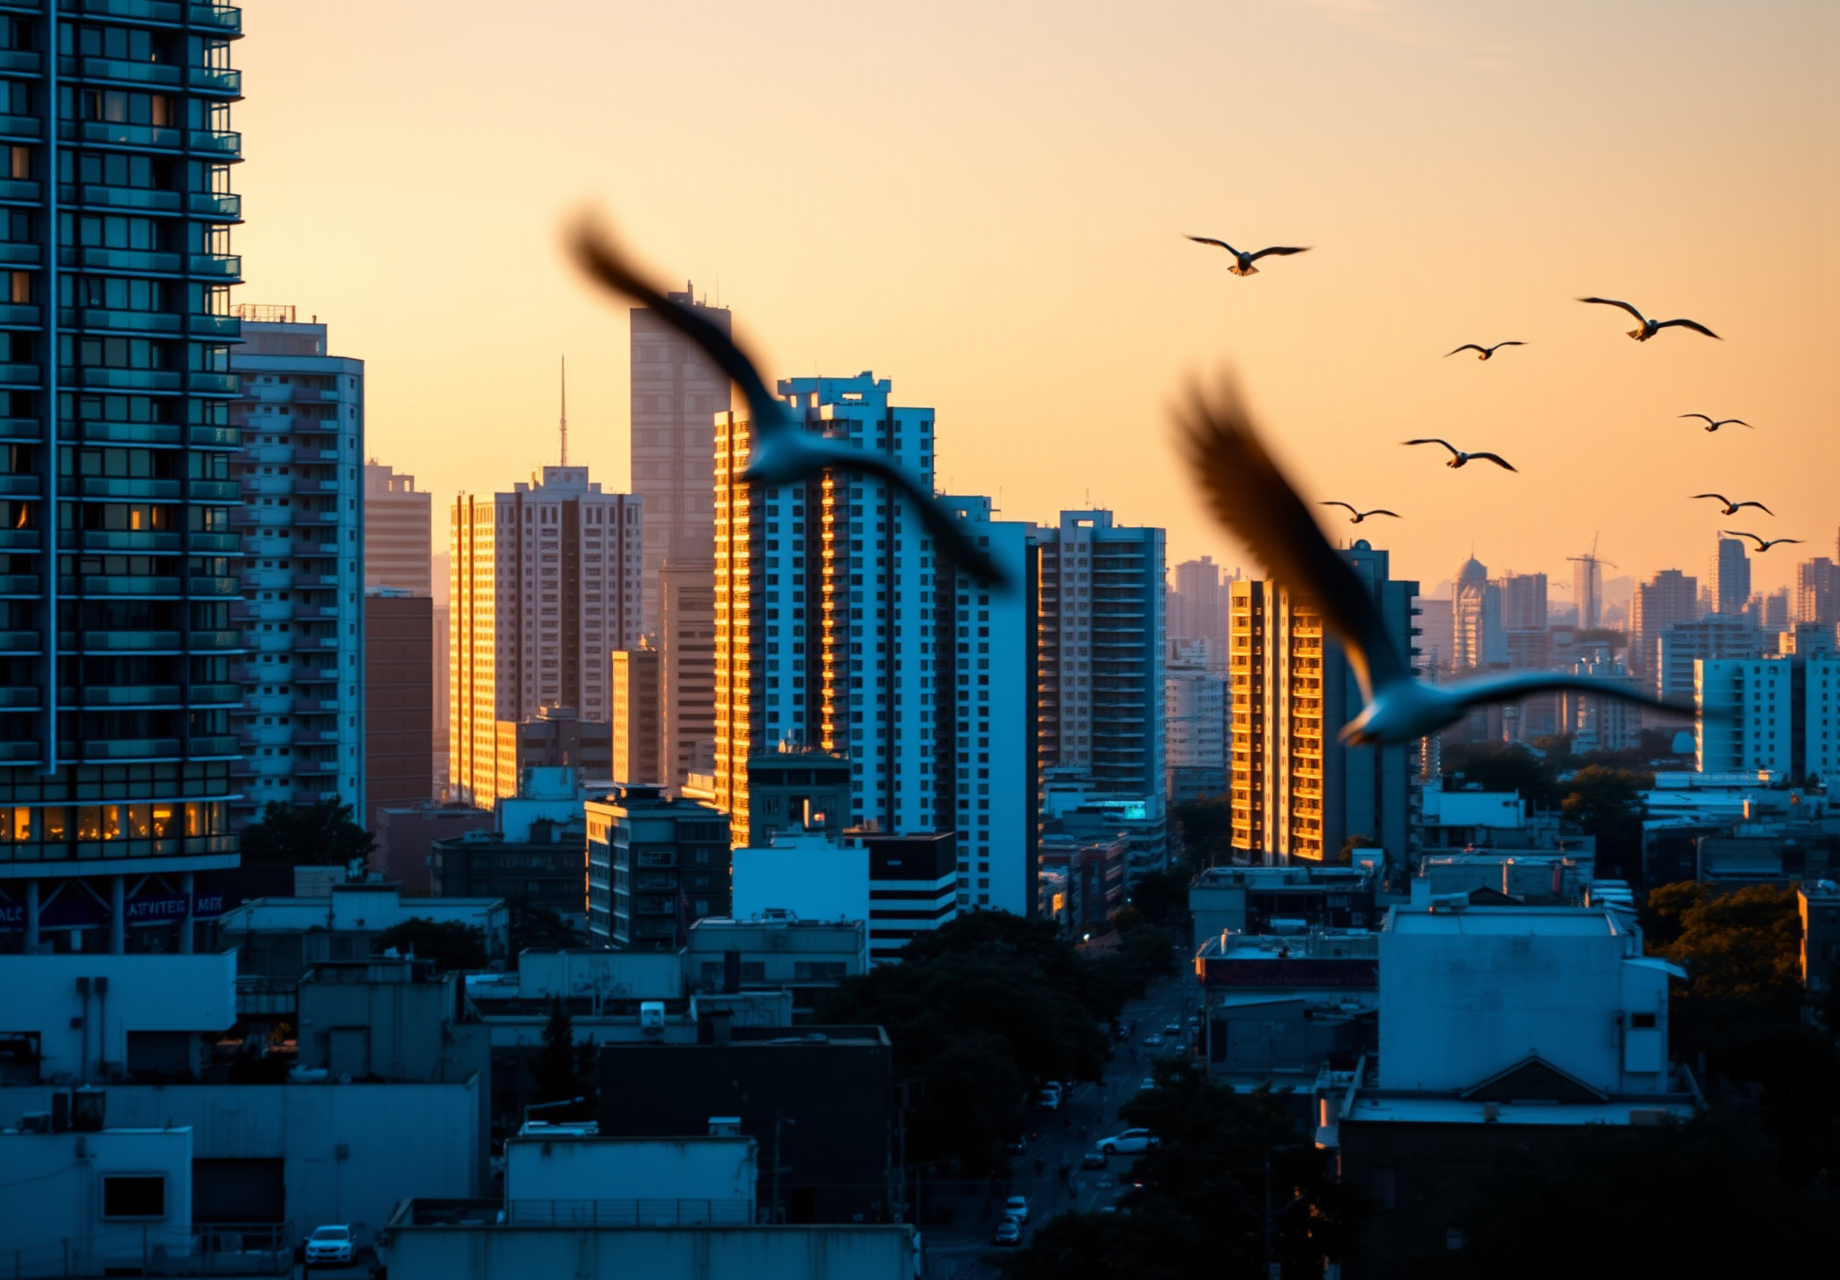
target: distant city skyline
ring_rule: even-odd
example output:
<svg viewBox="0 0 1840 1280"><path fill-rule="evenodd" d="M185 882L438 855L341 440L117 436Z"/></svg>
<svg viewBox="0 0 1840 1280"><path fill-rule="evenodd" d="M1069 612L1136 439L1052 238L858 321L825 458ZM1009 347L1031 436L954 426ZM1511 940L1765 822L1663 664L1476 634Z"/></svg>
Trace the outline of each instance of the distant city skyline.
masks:
<svg viewBox="0 0 1840 1280"><path fill-rule="evenodd" d="M422 6L253 6L238 55L252 90L236 124L261 142L237 176L254 217L235 234L251 280L241 299L310 298L372 369L370 449L416 477L440 505L555 461L556 356L569 356L571 455L616 491L630 491L626 316L579 282L560 249L561 226L586 204L601 207L645 262L733 312L769 379L875 367L943 416L936 473L947 492L992 494L1002 519L1046 521L1085 502L1168 530L1168 559L1250 563L1206 518L1168 443L1167 404L1186 381L1233 363L1309 495L1395 509L1404 517L1382 535L1397 572L1434 583L1464 556L1569 583L1568 557L1592 545L1640 581L1669 566L1701 576L1717 509L1686 497L1712 488L1766 501L1777 514L1761 532L1809 539L1755 559L1759 594L1793 584L1797 550L1829 551L1840 513L1818 466L1832 422L1835 273L1832 168L1840 111L1815 51L1835 39L1817 4L1705 10L1658 42L1644 11L1564 5L1527 10L1276 4L1228 12L1176 4L1139 12L1071 6L1046 47L1033 9L994 5L971 42L951 7L780 11L555 5L541 23L508 29L486 7L457 2L431 42ZM506 117L479 134L444 131L486 65L508 91L553 101L554 124L534 134ZM1707 321L1725 342L1675 333L1638 345L1575 296L1596 291ZM1452 472L1396 442L1473 424L1522 471ZM746 79L770 65L823 65L822 82L785 87L742 113L685 85ZM1246 280L1184 232L1314 247ZM915 194L866 212L816 178L838 157ZM520 181L481 187L461 179L483 146L520 153ZM419 136L412 158L374 147L377 85L388 83L395 126ZM1719 111L1630 113L1717 75ZM1486 363L1442 354L1483 332L1529 343ZM370 192L385 189L416 237L377 237ZM1224 164L1229 126L1261 135L1258 167ZM1746 244L1743 270L1693 271L1706 245ZM1696 410L1755 423L1710 434L1676 416ZM1213 52L1230 41L1262 54L1219 76ZM495 246L490 274L454 269L481 242ZM938 89L920 104L884 89L905 76ZM1326 316L1345 334L1325 377ZM721 156L720 188L685 177ZM607 48L623 50L621 75L602 73ZM1110 460L1121 434L1134 442L1126 466Z"/></svg>

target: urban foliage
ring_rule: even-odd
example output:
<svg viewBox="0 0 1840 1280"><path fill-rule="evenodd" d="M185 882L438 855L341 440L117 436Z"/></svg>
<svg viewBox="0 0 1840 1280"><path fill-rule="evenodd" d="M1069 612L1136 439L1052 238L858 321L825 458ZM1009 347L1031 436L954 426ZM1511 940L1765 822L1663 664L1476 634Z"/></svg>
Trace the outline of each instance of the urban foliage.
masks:
<svg viewBox="0 0 1840 1280"><path fill-rule="evenodd" d="M333 799L327 799L301 807L271 801L264 807L260 820L246 828L241 834L241 859L247 864L299 866L348 866L355 861L367 861L376 846L372 835L355 822L353 807Z"/></svg>
<svg viewBox="0 0 1840 1280"><path fill-rule="evenodd" d="M1224 796L1213 796L1175 806L1171 811L1173 833L1178 837L1190 875L1212 866L1229 864L1232 860L1232 815L1230 801Z"/></svg>
<svg viewBox="0 0 1840 1280"><path fill-rule="evenodd" d="M454 921L438 922L424 917L411 917L374 936L371 944L374 954L393 948L399 953L434 962L437 972L475 970L484 968L489 960L484 932L476 926Z"/></svg>
<svg viewBox="0 0 1840 1280"><path fill-rule="evenodd" d="M570 923L554 910L535 905L527 893L506 897L511 966L515 968L523 950L559 950L583 945L583 939Z"/></svg>
<svg viewBox="0 0 1840 1280"><path fill-rule="evenodd" d="M1265 1240L1268 1205L1271 1215L1272 1261L1282 1264L1287 1275L1321 1275L1323 1259L1348 1257L1368 1219L1360 1192L1334 1180L1325 1155L1300 1135L1287 1099L1266 1089L1242 1096L1175 1062L1156 1066L1158 1087L1138 1095L1120 1109L1122 1123L1152 1129L1162 1145L1137 1157L1129 1178L1138 1185L1119 1200L1116 1213L1063 1214L1038 1227L1029 1243L1004 1263L1011 1280L1185 1280L1194 1276L1251 1277L1266 1275ZM1271 1170L1267 1202L1266 1160Z"/></svg>
<svg viewBox="0 0 1840 1280"><path fill-rule="evenodd" d="M827 994L814 1013L819 1024L881 1025L890 1037L900 1073L917 1083L907 1122L909 1157L916 1162L955 1160L965 1173L981 1173L1002 1164L1001 1143L1019 1130L1028 1093L1046 1080L1099 1080L1109 1047L1103 1021L1117 1016L1128 993L1116 967L1087 961L1050 921L1028 920L1002 912L981 911L958 918L908 943L901 963L881 966Z"/></svg>

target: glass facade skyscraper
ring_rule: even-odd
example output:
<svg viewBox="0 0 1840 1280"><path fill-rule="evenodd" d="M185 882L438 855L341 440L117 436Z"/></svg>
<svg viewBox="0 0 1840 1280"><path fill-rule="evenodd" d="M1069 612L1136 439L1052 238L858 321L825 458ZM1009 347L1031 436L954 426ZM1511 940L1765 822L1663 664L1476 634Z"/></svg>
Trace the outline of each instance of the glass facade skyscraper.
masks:
<svg viewBox="0 0 1840 1280"><path fill-rule="evenodd" d="M240 546L229 515L238 498L228 459L240 442L228 414L237 387L228 354L239 333L227 297L241 270L229 242L241 208L228 179L241 147L228 117L242 86L228 59L241 19L235 7L164 0L93 0L82 8L0 2L0 148L0 254L6 274L0 313L0 670L0 948L190 946L194 872L236 864L227 811L238 748L229 717L241 694L230 673L245 641L231 621Z"/></svg>

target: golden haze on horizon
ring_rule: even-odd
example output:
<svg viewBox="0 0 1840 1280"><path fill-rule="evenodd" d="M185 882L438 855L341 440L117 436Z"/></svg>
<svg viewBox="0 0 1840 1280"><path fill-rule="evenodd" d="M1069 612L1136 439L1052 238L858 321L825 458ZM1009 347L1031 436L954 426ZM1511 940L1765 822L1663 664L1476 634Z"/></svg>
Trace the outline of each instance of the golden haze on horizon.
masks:
<svg viewBox="0 0 1840 1280"><path fill-rule="evenodd" d="M1718 513L1685 495L1710 489L1767 502L1779 514L1758 532L1808 540L1752 559L1758 590L1784 585L1798 559L1834 553L1840 185L1840 15L1823 5L1549 5L1506 12L1453 4L886 5L368 4L253 0L236 53L250 94L233 121L246 135L243 301L291 302L331 324L332 350L368 361L368 450L437 495L502 488L555 457L556 354L570 356L570 453L610 489L628 484L625 309L575 276L561 243L570 216L594 205L655 271L721 299L771 376L875 370L905 403L938 407L940 487L999 495L1007 517L1043 520L1090 497L1128 522L1166 525L1171 562L1201 554L1247 563L1206 515L1173 449L1167 409L1188 381L1234 366L1287 466L1307 493L1404 514L1354 529L1323 512L1331 534L1369 536L1428 589L1474 548L1493 572L1543 570L1560 580L1596 534L1613 576L1675 566L1704 579ZM1243 280L1185 233L1314 248ZM1725 342L1673 329L1637 345L1623 313L1572 301L1592 292L1707 323ZM1503 453L1522 473L1442 467L1441 451L1399 447L1418 434ZM1755 422L1709 435L1675 415L1696 410ZM1454 345L1524 339L1483 364Z"/></svg>

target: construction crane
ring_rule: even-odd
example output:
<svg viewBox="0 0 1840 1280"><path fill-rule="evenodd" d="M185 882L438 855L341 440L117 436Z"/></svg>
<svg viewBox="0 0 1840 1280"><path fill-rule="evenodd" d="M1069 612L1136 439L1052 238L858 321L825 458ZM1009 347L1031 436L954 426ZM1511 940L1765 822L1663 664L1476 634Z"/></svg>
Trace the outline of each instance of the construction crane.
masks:
<svg viewBox="0 0 1840 1280"><path fill-rule="evenodd" d="M1597 550L1600 534L1594 533L1592 548L1587 554L1567 558L1574 566L1574 597L1578 611L1578 625L1581 630L1599 629L1602 619L1602 585L1601 568L1607 564L1614 569L1621 566L1598 557Z"/></svg>

